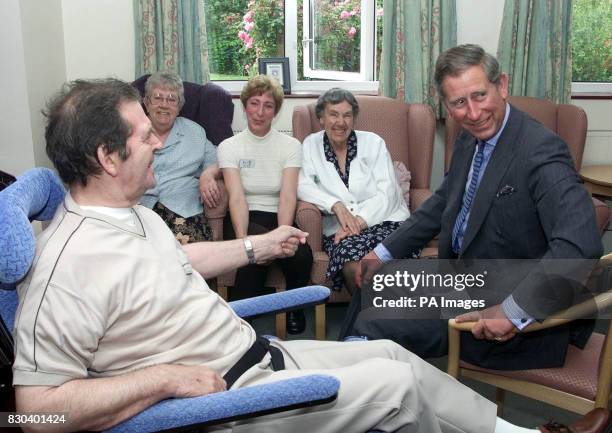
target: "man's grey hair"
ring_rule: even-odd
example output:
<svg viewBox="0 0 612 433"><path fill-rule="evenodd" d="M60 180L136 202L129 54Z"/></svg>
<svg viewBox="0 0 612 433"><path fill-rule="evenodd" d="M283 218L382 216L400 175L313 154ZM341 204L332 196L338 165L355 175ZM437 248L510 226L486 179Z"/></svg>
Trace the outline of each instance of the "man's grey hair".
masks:
<svg viewBox="0 0 612 433"><path fill-rule="evenodd" d="M442 87L443 80L448 76L457 77L468 69L474 66L482 66L489 82L495 85L499 84L501 76L501 70L498 62L496 58L487 52L480 46L472 44L464 44L448 49L440 55L436 62L434 78L437 91L441 98L445 97Z"/></svg>
<svg viewBox="0 0 612 433"><path fill-rule="evenodd" d="M315 113L317 118L321 118L327 105L330 104L334 105L346 101L351 105L353 117L357 117L359 110L359 105L354 95L350 91L340 88L331 88L319 97L315 106Z"/></svg>
<svg viewBox="0 0 612 433"><path fill-rule="evenodd" d="M177 74L170 72L154 72L147 80L145 84L145 97L151 97L155 89L160 88L167 89L171 91L176 92L179 100L179 106L178 104L179 111L183 106L185 101L184 94L184 88L182 80Z"/></svg>

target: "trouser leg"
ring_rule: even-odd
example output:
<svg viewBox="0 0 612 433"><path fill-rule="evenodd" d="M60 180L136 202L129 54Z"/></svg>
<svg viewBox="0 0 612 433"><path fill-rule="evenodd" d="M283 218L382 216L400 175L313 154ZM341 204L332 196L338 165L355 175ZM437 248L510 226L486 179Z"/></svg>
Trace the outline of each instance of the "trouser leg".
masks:
<svg viewBox="0 0 612 433"><path fill-rule="evenodd" d="M250 264L237 269L236 276L230 295L230 300L236 300L253 297L264 293L264 287L268 270L266 266ZM262 225L249 220L249 225L247 231L248 235L255 235L267 233L269 229ZM224 220L224 239L236 239L230 217L226 216Z"/></svg>
<svg viewBox="0 0 612 433"><path fill-rule="evenodd" d="M311 250L308 244L300 244L298 247L294 256L277 260L285 278L287 289L291 289L305 286L309 284L313 258Z"/></svg>
<svg viewBox="0 0 612 433"><path fill-rule="evenodd" d="M337 377L341 383L338 399L334 402L305 409L295 410L246 421L235 426L234 432L363 432L373 429L391 432L455 433L464 432L484 433L493 432L496 418L495 405L446 374L394 343L382 340L378 341L344 343L298 340L274 343L284 351L287 370L271 372L264 363L251 369L237 381L240 387L314 373L327 374Z"/></svg>
<svg viewBox="0 0 612 433"><path fill-rule="evenodd" d="M355 321L361 309L362 297L361 290L357 288L353 293L345 316L340 328L340 331L338 337L338 341L343 341L346 337L354 335L356 336L365 335L358 332L354 329Z"/></svg>
<svg viewBox="0 0 612 433"><path fill-rule="evenodd" d="M383 309L370 308L362 311L357 316L353 329L355 335L365 336L371 339L390 339L423 358L445 356L448 351L448 320L410 317L403 318L389 317L388 312Z"/></svg>

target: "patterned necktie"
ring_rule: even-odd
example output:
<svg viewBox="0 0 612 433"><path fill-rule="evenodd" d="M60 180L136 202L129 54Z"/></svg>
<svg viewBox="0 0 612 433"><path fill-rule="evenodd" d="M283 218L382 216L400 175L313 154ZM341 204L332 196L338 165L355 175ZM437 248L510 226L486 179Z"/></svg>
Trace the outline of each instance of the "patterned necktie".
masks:
<svg viewBox="0 0 612 433"><path fill-rule="evenodd" d="M484 157L484 148L485 143L480 140L477 144L478 149L474 159L471 179L467 189L464 195L462 207L456 219L452 234L452 248L455 253L459 254L461 250L462 239L459 239L459 233L470 211L471 205L478 187L478 179Z"/></svg>

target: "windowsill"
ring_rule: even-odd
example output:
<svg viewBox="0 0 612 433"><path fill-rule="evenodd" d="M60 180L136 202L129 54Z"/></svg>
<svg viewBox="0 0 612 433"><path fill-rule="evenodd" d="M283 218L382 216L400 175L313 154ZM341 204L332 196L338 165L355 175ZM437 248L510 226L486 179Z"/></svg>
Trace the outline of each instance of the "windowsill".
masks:
<svg viewBox="0 0 612 433"><path fill-rule="evenodd" d="M286 99L316 99L324 92L315 93L317 92L293 92L290 94L285 94L284 97ZM378 92L372 91L352 91L353 94L357 95L378 96ZM232 99L240 99L240 92L230 92Z"/></svg>
<svg viewBox="0 0 612 433"><path fill-rule="evenodd" d="M612 83L608 82L573 82L571 85L571 99L603 99L605 100L612 99Z"/></svg>
<svg viewBox="0 0 612 433"><path fill-rule="evenodd" d="M354 81L301 81L296 83L292 83L292 91L290 95L285 95L286 98L316 98L328 90L334 87L340 87L350 91L356 95L378 95L378 81L364 81L360 82ZM216 84L220 86L229 92L233 98L238 97L247 81L212 81Z"/></svg>

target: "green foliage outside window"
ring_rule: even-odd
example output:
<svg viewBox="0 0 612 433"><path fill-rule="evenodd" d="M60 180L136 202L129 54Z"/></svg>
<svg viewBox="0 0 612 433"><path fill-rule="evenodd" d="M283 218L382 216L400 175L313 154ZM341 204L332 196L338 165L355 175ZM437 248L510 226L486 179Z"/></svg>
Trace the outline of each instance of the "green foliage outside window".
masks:
<svg viewBox="0 0 612 433"><path fill-rule="evenodd" d="M612 0L573 0L572 50L572 82L612 82Z"/></svg>
<svg viewBox="0 0 612 433"><path fill-rule="evenodd" d="M257 73L257 60L261 57L285 57L284 40L284 0L202 0L205 8L209 56L209 67L211 80L245 80ZM317 47L315 62L316 69L357 72L360 66L360 21L361 15L360 0L315 0L316 5ZM303 0L297 0L298 22L298 80L307 79L303 77L303 48L301 42L303 35L302 21L303 15ZM376 53L379 60L382 40L382 0L376 0L376 14L378 43Z"/></svg>
<svg viewBox="0 0 612 433"><path fill-rule="evenodd" d="M314 26L315 30L314 39L314 62L313 69L353 72L359 72L360 68L361 11L360 6L360 0L347 0L341 1L315 0Z"/></svg>
<svg viewBox="0 0 612 433"><path fill-rule="evenodd" d="M206 15L210 75L212 80L243 80L257 73L257 58L262 57L271 57L284 56L284 2L280 0L204 0Z"/></svg>

